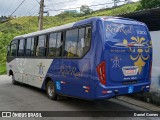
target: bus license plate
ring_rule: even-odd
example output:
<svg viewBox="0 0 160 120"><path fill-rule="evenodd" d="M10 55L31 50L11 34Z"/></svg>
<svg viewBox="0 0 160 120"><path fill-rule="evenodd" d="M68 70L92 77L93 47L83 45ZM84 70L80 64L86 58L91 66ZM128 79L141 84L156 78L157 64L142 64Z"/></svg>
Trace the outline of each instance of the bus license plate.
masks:
<svg viewBox="0 0 160 120"><path fill-rule="evenodd" d="M139 68L136 66L126 66L128 67L123 67L122 70L124 75L127 76L132 76L137 75Z"/></svg>

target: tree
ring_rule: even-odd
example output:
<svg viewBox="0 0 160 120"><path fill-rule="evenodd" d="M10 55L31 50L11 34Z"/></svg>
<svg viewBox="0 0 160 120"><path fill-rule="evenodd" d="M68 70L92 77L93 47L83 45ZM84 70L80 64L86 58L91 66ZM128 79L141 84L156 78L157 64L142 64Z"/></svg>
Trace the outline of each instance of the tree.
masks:
<svg viewBox="0 0 160 120"><path fill-rule="evenodd" d="M85 15L90 14L92 11L92 9L88 8L90 7L86 5L82 5L80 8L80 12Z"/></svg>
<svg viewBox="0 0 160 120"><path fill-rule="evenodd" d="M141 0L141 4L142 8L148 9L149 8L160 7L160 0Z"/></svg>
<svg viewBox="0 0 160 120"><path fill-rule="evenodd" d="M7 16L0 16L0 22L6 21L8 19Z"/></svg>
<svg viewBox="0 0 160 120"><path fill-rule="evenodd" d="M57 15L58 16L61 18L65 18L76 17L79 15L76 10L70 10L68 11L64 11Z"/></svg>

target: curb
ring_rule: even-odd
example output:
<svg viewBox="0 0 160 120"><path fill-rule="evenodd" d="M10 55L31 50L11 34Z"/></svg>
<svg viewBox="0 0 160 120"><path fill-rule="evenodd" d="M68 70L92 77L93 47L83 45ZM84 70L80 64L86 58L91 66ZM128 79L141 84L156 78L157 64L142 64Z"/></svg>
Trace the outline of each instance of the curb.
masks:
<svg viewBox="0 0 160 120"><path fill-rule="evenodd" d="M153 111L158 111L156 112L160 113L160 107L152 104L137 100L129 97L123 96L118 96L116 99L129 103L143 108Z"/></svg>

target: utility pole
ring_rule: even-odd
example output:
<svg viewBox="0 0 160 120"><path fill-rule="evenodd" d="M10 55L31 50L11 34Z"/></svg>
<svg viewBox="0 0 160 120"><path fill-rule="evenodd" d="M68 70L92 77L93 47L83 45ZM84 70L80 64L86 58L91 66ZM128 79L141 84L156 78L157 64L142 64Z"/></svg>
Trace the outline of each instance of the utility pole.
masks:
<svg viewBox="0 0 160 120"><path fill-rule="evenodd" d="M38 29L41 30L43 29L43 19L44 5L44 0L41 0L40 3L39 17L39 20Z"/></svg>

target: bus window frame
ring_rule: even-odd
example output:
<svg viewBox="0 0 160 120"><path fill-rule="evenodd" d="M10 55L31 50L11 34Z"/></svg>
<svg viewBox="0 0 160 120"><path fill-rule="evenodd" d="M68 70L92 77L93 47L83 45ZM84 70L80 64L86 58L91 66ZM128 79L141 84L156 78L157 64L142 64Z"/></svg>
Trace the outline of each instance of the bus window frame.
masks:
<svg viewBox="0 0 160 120"><path fill-rule="evenodd" d="M54 31L48 32L41 34L34 35L26 37L24 37L20 39L14 39L9 43L12 43L12 41L17 40L18 40L18 48L19 46L19 40L24 39L26 40L28 38L34 38L34 56L17 56L18 52L17 50L16 55L15 57L18 58L27 58L36 59L34 58L38 59L36 58L43 59L83 59L86 54L90 51L92 42L92 35L93 37L92 32L93 24L91 23L88 24L84 24L79 26L75 26L74 28L74 26L66 29L57 30L56 32L56 30ZM80 27L81 28L83 28L83 26L86 30L86 27L90 27L91 28L91 32L90 43L89 48L86 52L85 54L80 57L70 57L68 58L63 56L64 44L65 44L66 36L66 31L68 30L75 29L77 28L79 32ZM60 31L63 35L63 39L62 50L61 56L57 57L58 56L53 57L49 57L48 54L48 48L49 38L49 34L53 33L57 33L57 35ZM41 57L42 56L36 56L36 48L35 44L36 46L38 41L38 36L42 36L40 35L46 35L46 55ZM86 31L85 34L86 36ZM26 47L25 45L24 47ZM79 33L78 34L79 36ZM57 43L57 40L56 41Z"/></svg>
<svg viewBox="0 0 160 120"><path fill-rule="evenodd" d="M58 33L61 33L61 42L62 44L60 48L61 49L61 55L60 56L56 56L52 58L62 58L63 53L62 52L63 52L64 40L64 31L58 31L57 33L57 37L58 39ZM57 44L57 39L56 40L56 46ZM57 47L56 49L56 54L57 52Z"/></svg>
<svg viewBox="0 0 160 120"><path fill-rule="evenodd" d="M65 38L63 39L65 39L63 43L63 49L62 54L62 58L78 58L76 57L72 57L64 56L65 47L66 41L66 32L72 30L76 30L77 29L78 33L77 34L77 38L76 43L77 43L79 35L79 28L73 28L73 29L66 30L65 33ZM77 47L76 50L77 52Z"/></svg>
<svg viewBox="0 0 160 120"><path fill-rule="evenodd" d="M26 52L27 44L28 39L32 39L31 40L33 39L30 37L26 38L25 39L25 57L27 57L29 56L26 56ZM30 45L30 49L31 51L31 46ZM31 57L31 52L30 53L29 57L30 55ZM31 41L31 43L32 43L32 42Z"/></svg>
<svg viewBox="0 0 160 120"><path fill-rule="evenodd" d="M36 47L35 45L35 51L34 56L37 58L44 58L48 56L46 56L47 44L47 39L48 41L47 37L47 33L45 34L41 34L36 36L36 45L35 43ZM45 41L44 39L45 44L44 49L45 47L45 51L44 56L41 56L37 55L39 56L36 55L38 43L39 41L39 36L45 36Z"/></svg>
<svg viewBox="0 0 160 120"><path fill-rule="evenodd" d="M9 44L7 47L7 57L10 56L11 46Z"/></svg>
<svg viewBox="0 0 160 120"><path fill-rule="evenodd" d="M26 38L22 38L18 40L17 52L17 56L15 57L20 58L25 58L26 57L25 54L25 43L26 45L25 41L26 43ZM20 40L23 40L23 56L19 56L18 54L19 54L18 50L19 52L19 46Z"/></svg>
<svg viewBox="0 0 160 120"><path fill-rule="evenodd" d="M7 57L17 58L18 56L18 51L19 43L19 39L13 39L10 43L10 55ZM16 45L17 43L16 50L16 55L15 56L11 56L11 48L12 42L17 42Z"/></svg>
<svg viewBox="0 0 160 120"><path fill-rule="evenodd" d="M93 26L92 22L88 24L84 24L79 26L72 27L65 29L58 30L56 31L52 31L44 34L48 34L48 35L52 33L57 33L57 35L60 31L63 35L63 40L62 49L62 53L60 57L54 56L56 57L49 57L47 54L46 59L48 58L49 59L61 59L59 58L64 59L83 59L84 56L90 51L92 42L92 30ZM86 27L90 27L91 29L91 30L90 45L88 50L87 50L85 54L80 57L70 57L68 58L63 56L64 45L66 40L65 37L66 39L66 31L72 29L74 29L79 28L77 29L83 28L84 26L86 30Z"/></svg>
<svg viewBox="0 0 160 120"><path fill-rule="evenodd" d="M47 55L46 56L50 58L57 57L55 56L49 56L49 50L50 46L49 48L50 38L51 34L56 34L56 46L57 44L57 40L58 32L50 32L52 33L48 33L48 38L47 43L48 47L47 48Z"/></svg>
<svg viewBox="0 0 160 120"><path fill-rule="evenodd" d="M63 59L83 59L84 56L89 52L91 48L92 38L92 28L93 28L92 24L86 24L88 25L77 26L79 27L74 27L66 29L65 30L65 36L64 41L65 41L66 41L65 37L66 39L66 32L67 30L78 29L78 35L77 39L79 37L79 29L84 28L85 28L85 37L86 35L86 28L89 27L91 28L91 32L90 43L89 48L86 52L85 54L84 54L80 57L70 57L62 56ZM63 47L64 49L65 45L64 47L65 43L66 42L64 42ZM78 41L79 40L77 40L77 41ZM78 45L78 44L77 43L77 45Z"/></svg>

